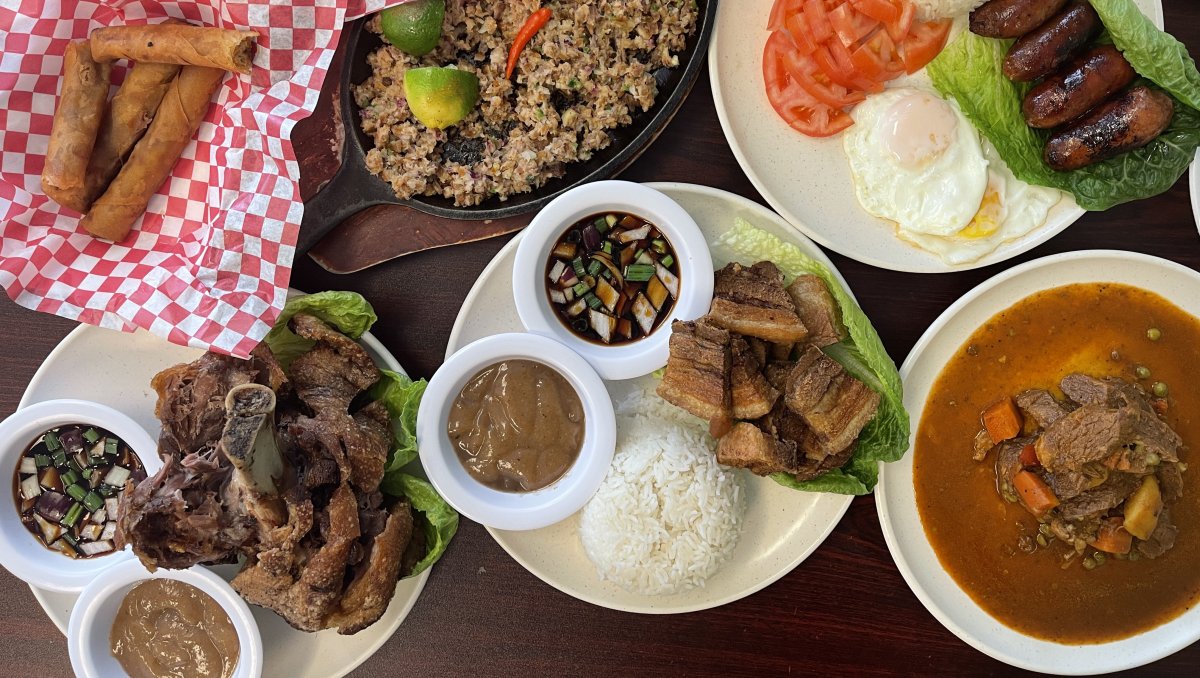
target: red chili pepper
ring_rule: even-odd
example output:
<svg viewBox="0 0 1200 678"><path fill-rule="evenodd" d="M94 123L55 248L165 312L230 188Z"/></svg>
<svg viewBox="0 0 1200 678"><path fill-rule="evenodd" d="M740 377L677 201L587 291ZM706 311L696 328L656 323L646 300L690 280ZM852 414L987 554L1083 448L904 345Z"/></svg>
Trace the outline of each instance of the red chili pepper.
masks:
<svg viewBox="0 0 1200 678"><path fill-rule="evenodd" d="M548 22L552 15L552 11L548 8L540 8L530 15L518 33L514 42L508 53L506 72L506 78L511 79L519 56L525 47L539 30Z"/></svg>

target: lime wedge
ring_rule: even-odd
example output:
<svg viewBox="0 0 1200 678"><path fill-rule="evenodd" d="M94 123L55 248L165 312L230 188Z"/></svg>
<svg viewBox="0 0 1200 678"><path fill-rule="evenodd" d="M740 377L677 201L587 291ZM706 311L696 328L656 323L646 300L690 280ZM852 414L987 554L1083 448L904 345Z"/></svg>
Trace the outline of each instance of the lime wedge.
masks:
<svg viewBox="0 0 1200 678"><path fill-rule="evenodd" d="M475 74L453 68L441 67L425 67L406 70L404 81L404 86L409 108L418 121L430 128L440 129L454 125L464 119L472 110L478 101L480 84Z"/></svg>
<svg viewBox="0 0 1200 678"><path fill-rule="evenodd" d="M425 55L435 48L441 36L445 7L445 0L410 0L412 1L383 10L381 14L381 29L386 39L399 49L410 55L418 57Z"/></svg>

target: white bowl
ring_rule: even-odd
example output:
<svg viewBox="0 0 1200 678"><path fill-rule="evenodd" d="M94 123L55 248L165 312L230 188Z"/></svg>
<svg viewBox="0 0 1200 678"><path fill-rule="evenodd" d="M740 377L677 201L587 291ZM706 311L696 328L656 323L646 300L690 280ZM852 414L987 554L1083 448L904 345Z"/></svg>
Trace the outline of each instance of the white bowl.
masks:
<svg viewBox="0 0 1200 678"><path fill-rule="evenodd" d="M669 354L670 323L675 320L692 320L706 314L713 298L713 266L707 242L696 223L680 205L662 193L640 184L622 181L599 181L567 191L543 208L524 231L515 256L513 283L517 311L523 325L528 331L554 338L582 355L605 380L616 380L640 377L664 366ZM673 248L679 265L680 294L667 318L649 336L623 344L608 346L590 342L575 335L557 316L547 296L545 271L548 258L557 240L571 225L588 216L613 211L631 213L650 222L662 232Z"/></svg>
<svg viewBox="0 0 1200 678"><path fill-rule="evenodd" d="M445 500L463 515L486 526L507 530L529 530L542 528L561 521L578 511L596 491L609 469L615 449L615 416L611 400L602 380L581 356L554 340L534 334L509 333L490 336L468 345L449 357L429 382L418 412L417 437L421 462L431 482ZM471 477L459 459L447 433L448 414L465 383L483 369L498 362L512 359L532 360L552 367L567 380L579 396L584 411L585 429L581 450L574 464L555 482L541 489L528 492L506 492L489 488Z"/></svg>
<svg viewBox="0 0 1200 678"><path fill-rule="evenodd" d="M89 401L64 399L41 402L19 410L0 423L0 473L10 478L22 454L37 437L51 429L68 424L85 424L106 429L124 441L138 455L147 474L152 475L161 468L162 462L157 453L157 445L147 432L127 416L107 406ZM79 592L103 570L134 556L128 549L103 556L85 559L74 559L47 548L21 523L15 502L10 498L4 504L0 521L0 563L12 574L30 584L45 589L62 592Z"/></svg>
<svg viewBox="0 0 1200 678"><path fill-rule="evenodd" d="M999 622L978 605L942 566L926 534L916 502L913 475L913 451L896 462L882 465L875 495L882 532L900 573L923 605L952 633L982 652L1005 663L1028 670L1057 674L1086 675L1129 669L1158 660L1200 640L1200 606L1195 606L1168 622L1128 638L1096 644L1065 645L1025 635ZM1119 251L1080 251L1056 255L1032 261L999 274L976 287L944 311L917 342L900 370L905 385L904 404L916 423L920 421L928 395L944 366L976 329L1001 312L1034 293L1069 284L1095 282L1123 283L1157 293L1192 315L1200 316L1200 273L1179 264L1143 254ZM912 427L910 444L915 442L919 427Z"/></svg>
<svg viewBox="0 0 1200 678"><path fill-rule="evenodd" d="M127 592L136 584L144 580L164 578L177 580L194 586L212 597L228 615L236 631L239 642L239 656L232 678L259 678L263 668L263 648L259 629L248 606L229 584L212 572L199 566L184 570L159 569L151 574L138 560L128 560L105 571L84 588L71 614L67 633L70 659L76 675L82 678L109 678L126 674L111 652L110 633L114 619Z"/></svg>

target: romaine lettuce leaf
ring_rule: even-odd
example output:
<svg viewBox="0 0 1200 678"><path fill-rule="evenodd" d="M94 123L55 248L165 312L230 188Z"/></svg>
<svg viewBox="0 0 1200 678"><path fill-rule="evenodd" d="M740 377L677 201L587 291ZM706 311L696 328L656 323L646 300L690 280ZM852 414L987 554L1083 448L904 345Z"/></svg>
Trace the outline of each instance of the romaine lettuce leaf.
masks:
<svg viewBox="0 0 1200 678"><path fill-rule="evenodd" d="M417 410L427 384L425 380L413 381L404 375L388 370L382 370L383 376L372 392L373 397L383 402L391 415L394 440L394 446L385 473L397 471L411 462L418 456L417 444L415 431Z"/></svg>
<svg viewBox="0 0 1200 678"><path fill-rule="evenodd" d="M418 513L419 521L426 538L426 554L404 578L416 576L433 565L444 553L457 530L459 522L459 516L434 489L431 484L417 477L402 473L386 475L381 487L384 492L393 496L406 496Z"/></svg>
<svg viewBox="0 0 1200 678"><path fill-rule="evenodd" d="M1200 72L1185 46L1172 36L1158 29L1131 0L1091 0L1091 4L1100 17L1112 41L1139 74L1153 82L1192 109L1200 110Z"/></svg>
<svg viewBox="0 0 1200 678"><path fill-rule="evenodd" d="M903 404L903 386L897 369L867 317L828 268L805 254L795 245L785 242L739 218L732 229L718 239L718 243L732 250L749 263L762 260L773 261L790 281L795 276L806 273L815 274L825 282L841 310L843 323L848 331L849 339L822 349L831 357L839 362L848 372L881 394L881 402L876 416L861 432L854 455L845 466L809 481L799 482L788 474L777 474L772 478L784 485L801 490L861 495L872 491L878 476L878 463L899 460L908 448L910 421Z"/></svg>
<svg viewBox="0 0 1200 678"><path fill-rule="evenodd" d="M291 298L286 304L274 326L265 339L278 361L286 368L295 358L311 349L315 343L294 334L288 327L288 321L298 313L304 313L315 316L334 327L344 334L357 340L376 322L377 316L369 303L360 294L353 292L327 291Z"/></svg>
<svg viewBox="0 0 1200 678"><path fill-rule="evenodd" d="M1148 146L1079 170L1058 173L1043 161L1043 150L1050 131L1034 130L1026 125L1020 108L1028 86L1010 82L1002 73L1001 67L1009 42L986 38L964 31L926 67L936 89L945 96L954 98L966 116L992 143L1016 176L1027 183L1057 188L1073 194L1077 203L1086 210L1104 210L1119 204L1154 196L1168 190L1188 168L1200 143L1200 112L1185 103L1200 99L1200 75L1183 48L1172 37L1154 28L1130 0L1098 0L1095 4L1119 49L1136 42L1125 55L1149 84L1163 88L1177 97L1175 117L1166 132Z"/></svg>

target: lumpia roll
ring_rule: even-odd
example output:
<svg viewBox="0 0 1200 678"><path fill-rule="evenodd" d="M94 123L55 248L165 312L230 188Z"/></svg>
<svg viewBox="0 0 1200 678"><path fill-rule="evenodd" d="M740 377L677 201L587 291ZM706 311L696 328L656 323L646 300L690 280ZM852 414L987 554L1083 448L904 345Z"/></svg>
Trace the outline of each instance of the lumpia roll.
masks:
<svg viewBox="0 0 1200 678"><path fill-rule="evenodd" d="M64 72L60 97L53 121L41 183L46 194L60 204L81 212L86 210L85 189L85 175L104 113L109 88L110 64L94 61L88 40L69 43L64 56Z"/></svg>
<svg viewBox="0 0 1200 678"><path fill-rule="evenodd" d="M211 98L224 76L224 70L185 65L171 84L164 96L146 133L137 144L116 177L81 221L81 225L94 236L120 242L127 236L133 224L146 209L149 201L168 177L184 149L194 136L208 108Z"/></svg>
<svg viewBox="0 0 1200 678"><path fill-rule="evenodd" d="M101 62L124 58L139 62L150 62L202 66L234 71L246 74L250 73L252 53L258 33L248 30L232 30L183 24L163 23L165 24L100 28L92 32L91 38L94 57Z"/></svg>
<svg viewBox="0 0 1200 678"><path fill-rule="evenodd" d="M143 62L135 65L127 73L124 81L112 99L103 121L87 168L85 200L88 206L102 194L110 181L114 178L134 146L149 126L164 96L180 69L178 65Z"/></svg>

